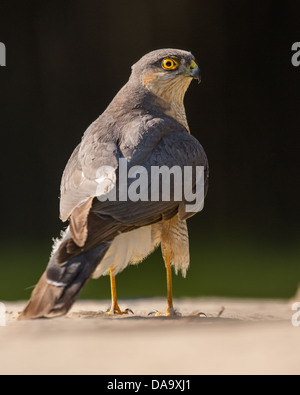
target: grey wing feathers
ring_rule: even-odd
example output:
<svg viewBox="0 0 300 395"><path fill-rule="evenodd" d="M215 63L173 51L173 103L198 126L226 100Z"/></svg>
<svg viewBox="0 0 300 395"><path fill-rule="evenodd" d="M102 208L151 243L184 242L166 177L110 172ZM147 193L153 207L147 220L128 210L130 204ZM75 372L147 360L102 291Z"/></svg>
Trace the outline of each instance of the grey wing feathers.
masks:
<svg viewBox="0 0 300 395"><path fill-rule="evenodd" d="M84 152L81 146L76 148L67 166L62 183L61 205L63 218L70 217L71 232L75 243L71 239L66 247L62 249L61 261L79 253L95 247L104 241L111 241L120 232L125 232L143 226L149 225L172 217L177 214L180 208L180 202L174 201L143 201L133 202L129 200L125 202L113 201L101 202L94 198L97 194L97 169L102 165L112 166L118 182L118 158L125 157L128 161L128 168L135 165L142 165L150 172L152 166L166 166L170 168L174 166L204 166L206 170L206 184L208 169L207 160L203 149L197 140L193 137L179 124L171 119L151 119L147 121L133 123L127 127L120 141L110 142L105 143L94 140L94 135L85 135Z"/></svg>
<svg viewBox="0 0 300 395"><path fill-rule="evenodd" d="M152 166L166 166L170 168L176 165L182 168L185 166L204 166L205 170L205 193L206 195L208 184L208 162L204 151L198 140L186 132L180 131L171 134L163 138L158 145L154 148L150 157L142 165L147 169L149 175ZM163 201L153 202L150 200L146 202L144 201L133 202L129 200L125 202L112 202L108 201L104 202L95 201L91 211L101 216L109 216L121 223L130 225L143 226L148 225L164 218L167 219L177 213L180 202L172 201ZM149 176L149 192L150 190L150 178Z"/></svg>
<svg viewBox="0 0 300 395"><path fill-rule="evenodd" d="M74 151L67 165L62 178L61 187L60 212L60 216L63 221L68 220L74 209L75 209L86 203L89 198L97 196L97 191L99 187L99 183L96 180L102 175L97 172L101 166L109 166L115 170L118 165L118 150L116 145L112 143L102 143L94 144L90 143L85 145L84 152L81 148L81 143Z"/></svg>
<svg viewBox="0 0 300 395"><path fill-rule="evenodd" d="M86 203L89 198L97 196L97 190L99 190L99 184L96 180L100 178L99 169L104 166L108 166L115 170L118 168L118 161L121 156L129 159L136 164L142 164L151 154L154 147L156 146L163 136L172 132L172 128L166 128L163 121L147 117L129 122L125 127L121 139L118 135L115 130L111 130L112 125L107 123L101 124L101 117L89 127L84 135L81 143L77 146L68 162L62 177L61 187L60 210L60 218L64 221L68 220L75 209ZM103 127L107 124L107 128Z"/></svg>

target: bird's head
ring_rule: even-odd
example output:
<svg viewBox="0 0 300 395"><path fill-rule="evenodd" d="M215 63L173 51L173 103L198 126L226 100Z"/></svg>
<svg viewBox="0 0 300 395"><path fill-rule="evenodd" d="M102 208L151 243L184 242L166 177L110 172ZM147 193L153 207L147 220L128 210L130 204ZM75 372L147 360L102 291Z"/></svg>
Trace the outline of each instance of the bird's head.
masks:
<svg viewBox="0 0 300 395"><path fill-rule="evenodd" d="M200 70L193 55L189 52L176 49L161 49L149 53L140 59L137 63L132 66L132 71L131 80L142 85L145 88L155 95L169 102L182 102L186 91L190 84L193 78L201 82Z"/></svg>

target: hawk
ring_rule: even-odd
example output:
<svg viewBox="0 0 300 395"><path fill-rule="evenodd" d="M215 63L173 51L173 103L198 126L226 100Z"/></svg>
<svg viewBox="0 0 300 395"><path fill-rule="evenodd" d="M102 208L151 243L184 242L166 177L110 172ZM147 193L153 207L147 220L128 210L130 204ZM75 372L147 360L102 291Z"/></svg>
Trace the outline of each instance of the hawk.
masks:
<svg viewBox="0 0 300 395"><path fill-rule="evenodd" d="M189 52L175 49L162 49L148 53L132 66L132 72L128 82L118 93L100 117L88 127L81 141L71 156L64 171L61 184L60 217L63 221L69 221L69 226L55 243L47 268L33 291L31 298L19 319L60 316L67 313L75 301L82 288L91 277L95 278L109 274L111 279L112 304L110 314L123 314L118 305L115 276L130 264L139 263L160 245L167 273L168 307L165 315L176 315L173 305L172 288L172 266L176 271L181 270L184 276L189 266L189 241L186 220L196 212L186 211L186 200L164 199L146 200L100 199L115 189L119 198L121 194L118 182L121 177L120 158L127 163L129 171L139 165L149 170L156 166L178 167L182 169L187 166L204 168L204 182L206 195L208 182L208 163L206 155L200 143L190 133L184 106L184 97L187 89L194 78L200 82L200 70L193 55ZM193 189L197 183L193 176Z"/></svg>

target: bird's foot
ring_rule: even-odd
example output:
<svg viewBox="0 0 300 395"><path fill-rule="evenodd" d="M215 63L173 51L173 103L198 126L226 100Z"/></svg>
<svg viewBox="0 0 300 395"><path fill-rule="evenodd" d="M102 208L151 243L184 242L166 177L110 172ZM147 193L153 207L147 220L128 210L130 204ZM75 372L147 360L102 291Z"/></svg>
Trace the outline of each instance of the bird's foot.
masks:
<svg viewBox="0 0 300 395"><path fill-rule="evenodd" d="M168 308L165 314L162 313L157 310L153 310L149 312L148 316L157 316L163 317L161 316L170 317L179 317L183 315L177 311L173 308ZM188 315L188 317L203 317L207 318L207 316L205 313L201 312L198 312L194 313L190 314L192 315Z"/></svg>
<svg viewBox="0 0 300 395"><path fill-rule="evenodd" d="M123 311L122 312L118 305L114 306L113 306L105 312L107 313L105 314L112 315L128 315L130 313L134 315L134 313L131 309L127 308Z"/></svg>
<svg viewBox="0 0 300 395"><path fill-rule="evenodd" d="M151 315L157 316L174 317L178 317L182 315L172 307L168 307L165 314L162 313L157 310L153 310L147 315L149 316L153 316Z"/></svg>
<svg viewBox="0 0 300 395"><path fill-rule="evenodd" d="M207 315L205 313L201 312L195 312L197 313L192 313L192 314L188 316L190 317L203 317L207 318Z"/></svg>

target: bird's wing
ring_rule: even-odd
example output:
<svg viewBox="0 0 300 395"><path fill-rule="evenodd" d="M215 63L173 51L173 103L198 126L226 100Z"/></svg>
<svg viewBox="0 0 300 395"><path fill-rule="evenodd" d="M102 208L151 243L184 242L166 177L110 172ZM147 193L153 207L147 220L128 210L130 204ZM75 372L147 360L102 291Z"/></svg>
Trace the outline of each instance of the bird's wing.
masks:
<svg viewBox="0 0 300 395"><path fill-rule="evenodd" d="M144 166L150 175L152 166L166 166L170 168L175 165L180 167L189 166L207 166L207 161L203 149L197 140L188 134L182 126L173 120L151 119L146 121L136 120L129 125L119 142L102 142L89 135L74 152L65 170L62 182L61 193L61 219L70 219L71 233L76 244L86 250L98 245L105 240L114 239L116 229L115 224L119 225L118 232L126 231L157 222L165 218L170 218L178 212L181 202L173 201L129 201L100 201L94 198L99 195L99 186L111 189L118 184L119 176L118 161L121 157L127 159L129 169L133 166ZM103 174L99 174L99 169L105 169L109 166L108 171ZM149 191L151 186L151 180L149 176Z"/></svg>
<svg viewBox="0 0 300 395"><path fill-rule="evenodd" d="M128 200L124 202L114 201L109 201L101 202L95 199L89 215L89 234L84 249L90 249L99 244L105 240L112 240L118 233L127 231L156 223L162 220L168 220L180 212L185 213L185 201L175 201L172 199L168 201L153 201L150 199L147 201L134 201ZM208 174L208 165L205 153L199 142L185 131L179 128L179 131L163 137L157 146L153 149L151 154L142 165L147 169L149 174L152 166L166 166L170 168L178 165L181 169L185 166L204 166L205 170L205 191L207 190ZM188 215L182 215L183 219L196 213L188 213ZM151 189L151 180L149 176L149 192Z"/></svg>
<svg viewBox="0 0 300 395"><path fill-rule="evenodd" d="M164 122L150 117L138 117L127 123L121 142L119 136L115 137L114 122L112 126L105 118L99 117L87 130L80 144L77 146L68 162L63 175L61 185L60 208L60 218L64 221L70 220L70 227L73 238L77 245L81 247L84 246L88 233L87 224L88 216L95 197L103 195L114 189L116 182L117 170L120 157L126 158L133 164L138 164L142 163L150 156L153 149L164 135L171 133L172 129L164 127Z"/></svg>
<svg viewBox="0 0 300 395"><path fill-rule="evenodd" d="M74 211L76 209L86 203L89 199L99 195L101 192L113 189L116 179L116 171L118 167L119 158L126 158L133 165L143 164L151 154L153 150L164 136L170 134L173 130L170 126L166 127L165 122L160 119L154 119L150 117L138 118L128 123L121 139L114 136L112 128L109 124L107 130L103 130L103 123L105 126L105 121L100 118L89 127L84 136L80 144L77 146L69 160L63 174L61 185L60 210L60 218L64 221L68 220Z"/></svg>
<svg viewBox="0 0 300 395"><path fill-rule="evenodd" d="M151 169L156 166L160 167L165 166L170 169L174 166L180 167L183 173L184 167L189 166L193 168L200 166L204 166L204 195L206 195L208 187L208 162L204 150L196 138L192 136L183 129L180 129L168 135L164 136L141 165L146 169L148 174L151 175ZM182 202L174 201L171 197L171 201L151 201L151 195L148 201L129 201L124 202L112 201L100 202L95 200L91 211L101 216L109 216L121 223L136 226L142 226L157 222L165 217L170 217L170 213L176 213L182 205L184 206L186 202L184 198L184 193ZM182 217L179 219L185 219L195 214L195 212L189 214L182 211ZM149 175L148 191L151 192L151 178ZM193 174L193 189L197 180Z"/></svg>
<svg viewBox="0 0 300 395"><path fill-rule="evenodd" d="M104 143L91 141L82 148L82 143L75 149L67 165L62 178L61 187L60 210L60 216L63 221L70 220L70 224L71 232L78 246L83 246L87 237L87 218L95 196L107 193L115 187L116 177L116 170L118 166L118 146L112 142ZM97 154L101 151L101 155Z"/></svg>
<svg viewBox="0 0 300 395"><path fill-rule="evenodd" d="M113 142L105 143L98 142L94 144L91 140L82 150L82 143L76 147L66 167L62 178L61 187L60 210L60 216L63 221L67 221L75 209L81 206L91 198L97 196L102 187L106 191L115 185L115 171L118 166L118 147Z"/></svg>

